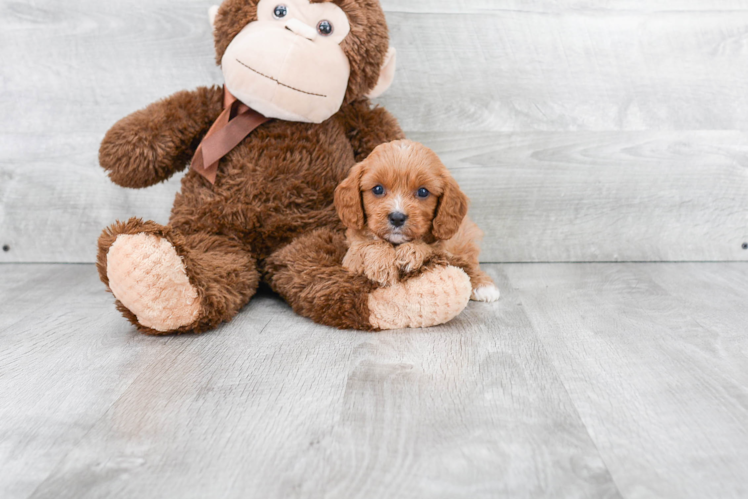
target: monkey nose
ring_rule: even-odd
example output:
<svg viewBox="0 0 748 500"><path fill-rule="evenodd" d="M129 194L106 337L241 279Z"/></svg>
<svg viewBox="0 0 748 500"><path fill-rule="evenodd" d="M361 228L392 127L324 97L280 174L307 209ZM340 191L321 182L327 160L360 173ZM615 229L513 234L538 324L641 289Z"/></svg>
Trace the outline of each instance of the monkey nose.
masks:
<svg viewBox="0 0 748 500"><path fill-rule="evenodd" d="M286 23L286 28L290 31L311 41L315 40L317 36L317 30L299 20L294 18L291 18Z"/></svg>
<svg viewBox="0 0 748 500"><path fill-rule="evenodd" d="M389 220L391 225L396 228L400 228L404 225L408 218L408 216L400 212L396 212L389 214Z"/></svg>

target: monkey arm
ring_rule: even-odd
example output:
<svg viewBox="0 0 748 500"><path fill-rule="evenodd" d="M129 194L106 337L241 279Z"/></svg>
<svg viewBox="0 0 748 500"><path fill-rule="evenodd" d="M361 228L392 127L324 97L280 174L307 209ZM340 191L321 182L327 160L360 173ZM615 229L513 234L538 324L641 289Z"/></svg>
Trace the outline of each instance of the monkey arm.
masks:
<svg viewBox="0 0 748 500"><path fill-rule="evenodd" d="M192 91L182 91L155 103L122 119L108 131L100 147L99 158L100 164L108 173L113 182L123 187L140 188L151 186L167 179L175 173L184 169L194 154L200 142L222 110L223 94L220 87L202 87Z"/></svg>
<svg viewBox="0 0 748 500"><path fill-rule="evenodd" d="M339 115L343 122L349 140L354 148L355 158L357 162L363 161L378 145L396 140L404 139L405 135L394 116L382 107L373 107L369 99L361 99L343 107Z"/></svg>

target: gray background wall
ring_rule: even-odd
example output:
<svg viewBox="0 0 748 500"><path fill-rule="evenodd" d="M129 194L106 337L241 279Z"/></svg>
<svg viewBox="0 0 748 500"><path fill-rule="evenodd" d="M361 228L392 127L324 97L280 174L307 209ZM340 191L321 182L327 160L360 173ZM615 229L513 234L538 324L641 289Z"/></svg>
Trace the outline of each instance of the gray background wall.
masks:
<svg viewBox="0 0 748 500"><path fill-rule="evenodd" d="M658 0L575 1L501 0L384 0L394 44L399 52L399 75L392 89L379 101L397 116L408 134L439 152L473 200L472 215L487 232L483 260L489 262L573 261L748 260L748 179L748 6L748 0ZM221 82L220 71L214 66L212 40L206 12L211 0L76 0L0 0L0 247L0 262L92 262L98 233L113 220L138 216L166 222L180 178L140 192L118 188L109 181L97 164L97 147L106 130L119 118L177 90Z"/></svg>

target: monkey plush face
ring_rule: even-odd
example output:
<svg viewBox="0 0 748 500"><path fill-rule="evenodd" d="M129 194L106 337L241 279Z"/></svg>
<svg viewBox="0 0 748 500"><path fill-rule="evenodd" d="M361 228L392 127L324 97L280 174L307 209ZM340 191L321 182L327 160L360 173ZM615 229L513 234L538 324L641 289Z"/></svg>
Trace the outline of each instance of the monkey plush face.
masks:
<svg viewBox="0 0 748 500"><path fill-rule="evenodd" d="M387 29L383 14L376 0L340 0L334 1L306 0L227 0L220 9L214 7L210 12L227 89L242 102L268 117L297 122L321 123L334 115L345 101L368 95L380 93L388 87L394 75L394 50L388 50Z"/></svg>

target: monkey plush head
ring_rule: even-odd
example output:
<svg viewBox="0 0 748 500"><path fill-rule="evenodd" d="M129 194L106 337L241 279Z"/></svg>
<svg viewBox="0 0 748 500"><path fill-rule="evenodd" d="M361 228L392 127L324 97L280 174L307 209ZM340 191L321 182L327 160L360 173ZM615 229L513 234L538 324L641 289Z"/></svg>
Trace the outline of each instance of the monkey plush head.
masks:
<svg viewBox="0 0 748 500"><path fill-rule="evenodd" d="M388 31L384 14L377 0L225 0L221 6L211 8L210 16L214 31L217 59L223 70L226 88L239 100L267 117L297 122L320 123L337 113L343 104L365 96L376 97L385 91L393 81L396 61L395 50L389 47Z"/></svg>

